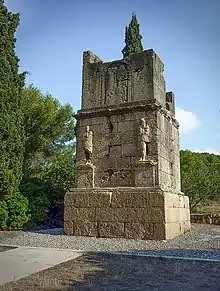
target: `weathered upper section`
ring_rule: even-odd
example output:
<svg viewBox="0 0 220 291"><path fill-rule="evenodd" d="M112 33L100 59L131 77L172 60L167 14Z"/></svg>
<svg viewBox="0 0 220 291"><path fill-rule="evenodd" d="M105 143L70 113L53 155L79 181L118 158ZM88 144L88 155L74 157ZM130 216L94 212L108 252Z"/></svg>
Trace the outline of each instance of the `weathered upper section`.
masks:
<svg viewBox="0 0 220 291"><path fill-rule="evenodd" d="M167 99L171 100L170 95L172 92L166 96L166 92L164 76L163 77L164 65L160 59L152 49L133 55L126 59L103 63L103 61L91 52L84 52L83 57L83 75L82 98L82 111L90 109L117 106L127 103L134 102L155 102L161 105L166 110L175 108L167 100ZM173 114L174 114L174 110L168 110Z"/></svg>

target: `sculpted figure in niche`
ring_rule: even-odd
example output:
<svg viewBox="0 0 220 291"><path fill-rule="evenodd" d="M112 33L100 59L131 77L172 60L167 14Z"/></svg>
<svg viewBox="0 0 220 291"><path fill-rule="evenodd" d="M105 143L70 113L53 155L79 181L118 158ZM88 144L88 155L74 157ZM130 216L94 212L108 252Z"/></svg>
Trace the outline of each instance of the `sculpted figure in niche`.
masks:
<svg viewBox="0 0 220 291"><path fill-rule="evenodd" d="M90 129L90 126L87 126L86 129L85 133L83 135L83 146L85 154L86 160L86 164L91 163L91 160L93 148L93 133Z"/></svg>
<svg viewBox="0 0 220 291"><path fill-rule="evenodd" d="M149 155L149 151L150 135L151 134L150 131L149 125L147 124L144 118L143 117L140 121L139 132L139 137L140 155L140 161L146 161L147 156Z"/></svg>

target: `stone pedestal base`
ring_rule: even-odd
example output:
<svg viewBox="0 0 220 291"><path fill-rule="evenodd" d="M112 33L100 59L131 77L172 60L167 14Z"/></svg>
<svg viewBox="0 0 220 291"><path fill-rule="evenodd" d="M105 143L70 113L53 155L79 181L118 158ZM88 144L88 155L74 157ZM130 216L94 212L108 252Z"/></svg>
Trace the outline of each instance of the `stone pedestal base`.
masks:
<svg viewBox="0 0 220 291"><path fill-rule="evenodd" d="M135 187L154 187L155 185L156 179L155 172L155 168L156 162L155 162L151 160L146 160L148 161L140 161L136 163L135 168Z"/></svg>
<svg viewBox="0 0 220 291"><path fill-rule="evenodd" d="M112 188L74 189L65 195L64 207L64 231L66 235L116 238L166 240L182 234L190 229L190 214L188 197L181 194L173 194L164 192L158 188L136 187L138 188Z"/></svg>
<svg viewBox="0 0 220 291"><path fill-rule="evenodd" d="M88 164L77 165L76 170L76 184L77 188L93 188L94 186L94 169L95 167L91 164L88 163Z"/></svg>

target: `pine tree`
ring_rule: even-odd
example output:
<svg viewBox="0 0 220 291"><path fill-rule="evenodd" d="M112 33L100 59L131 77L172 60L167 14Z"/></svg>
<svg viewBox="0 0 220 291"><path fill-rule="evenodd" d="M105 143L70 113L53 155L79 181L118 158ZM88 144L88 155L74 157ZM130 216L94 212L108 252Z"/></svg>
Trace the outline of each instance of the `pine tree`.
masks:
<svg viewBox="0 0 220 291"><path fill-rule="evenodd" d="M144 50L143 49L143 48L141 40L142 40L142 36L140 35L139 26L135 13L132 14L132 19L128 27L126 25L125 32L125 46L122 51L123 57L125 58L129 56L134 53L138 53Z"/></svg>
<svg viewBox="0 0 220 291"><path fill-rule="evenodd" d="M14 14L8 11L7 7L4 4L4 0L0 0L0 198L9 194L15 193L18 189L21 178L24 147L24 135L21 93L25 80L25 73L19 74L19 60L15 54L15 46L16 40L14 35L19 24L19 14Z"/></svg>

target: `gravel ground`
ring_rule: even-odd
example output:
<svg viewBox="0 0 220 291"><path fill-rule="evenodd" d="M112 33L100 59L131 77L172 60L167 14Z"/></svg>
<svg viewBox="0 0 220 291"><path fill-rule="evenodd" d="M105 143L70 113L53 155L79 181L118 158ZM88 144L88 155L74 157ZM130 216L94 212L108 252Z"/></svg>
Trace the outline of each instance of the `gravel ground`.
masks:
<svg viewBox="0 0 220 291"><path fill-rule="evenodd" d="M122 253L133 252L147 255L166 256L174 256L199 258L215 260L220 260L220 226L197 224L193 224L190 232L188 232L183 235L168 241L156 241L150 240L146 241L142 240L112 239L105 238L83 237L65 236L62 229L50 229L33 232L12 232L8 234L0 235L0 245L26 246L33 247L47 247L95 252L97 251L102 252L118 252Z"/></svg>

